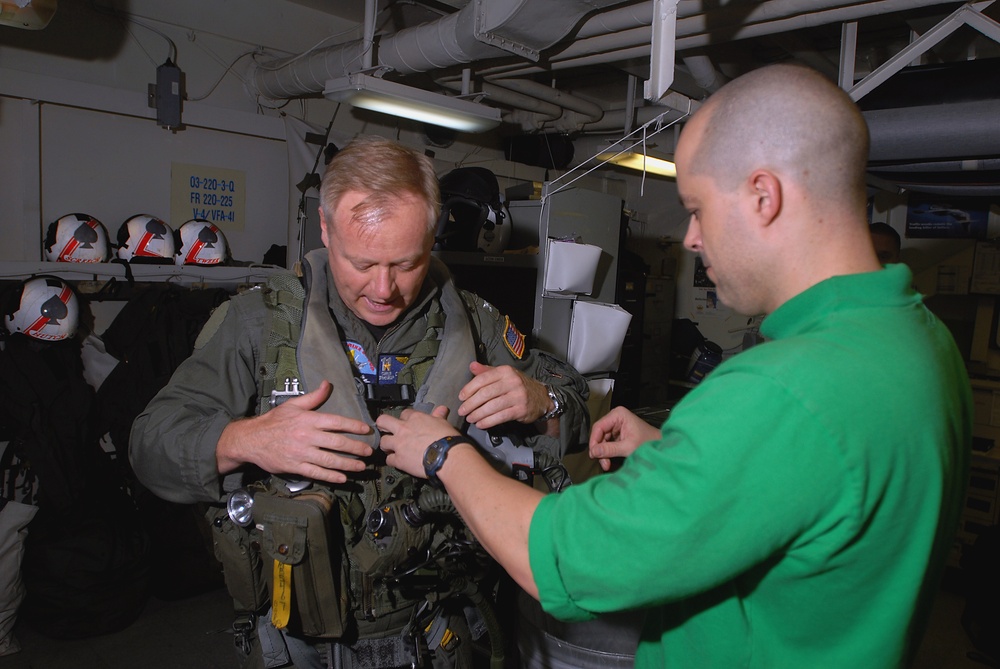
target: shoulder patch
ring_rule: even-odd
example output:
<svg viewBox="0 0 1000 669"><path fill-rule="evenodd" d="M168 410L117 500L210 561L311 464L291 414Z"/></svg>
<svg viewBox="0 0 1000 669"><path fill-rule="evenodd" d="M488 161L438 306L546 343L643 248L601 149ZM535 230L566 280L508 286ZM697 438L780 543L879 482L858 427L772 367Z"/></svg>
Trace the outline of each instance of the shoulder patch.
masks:
<svg viewBox="0 0 1000 669"><path fill-rule="evenodd" d="M199 349L209 342L220 327L228 312L230 304L230 301L225 301L212 312L196 339L194 345L194 349Z"/></svg>
<svg viewBox="0 0 1000 669"><path fill-rule="evenodd" d="M519 361L523 356L525 349L525 339L523 334L519 332L515 325L511 321L509 317L505 316L505 321L503 339L504 343L508 349Z"/></svg>

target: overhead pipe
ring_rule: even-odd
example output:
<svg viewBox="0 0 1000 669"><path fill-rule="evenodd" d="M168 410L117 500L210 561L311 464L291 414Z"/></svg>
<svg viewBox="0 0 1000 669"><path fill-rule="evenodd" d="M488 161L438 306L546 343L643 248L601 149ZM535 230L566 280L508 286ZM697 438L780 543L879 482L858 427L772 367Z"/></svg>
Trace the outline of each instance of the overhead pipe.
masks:
<svg viewBox="0 0 1000 669"><path fill-rule="evenodd" d="M490 0L488 15L483 8L484 0L473 0L456 12L431 22L381 37L378 41L377 66L405 74L425 72L490 59L510 56L512 52L529 56L563 39L584 16L595 9L620 4L624 0L551 0L545 3L529 0ZM321 92L328 79L340 77L358 69L363 60L364 48L361 40L258 65L251 69L250 86L256 94L271 98L289 98ZM491 23L482 29L487 18Z"/></svg>
<svg viewBox="0 0 1000 669"><path fill-rule="evenodd" d="M381 37L378 41L378 66L392 69L402 74L423 72L487 59L510 56L508 51L476 39L476 16L480 2L472 1L458 11L433 22ZM259 65L251 73L250 84L257 94L272 98L288 98L322 91L328 79L340 77L370 62L372 51L362 40ZM593 63L605 63L635 54L648 56L649 28L654 13L651 1L643 4L604 11L582 22L578 36L626 25L631 21L645 21L646 25L595 38L593 44L586 36L552 57L554 68L563 69L555 63L567 61L565 67L578 67ZM507 0L502 6L491 0L490 11L497 7L498 14L516 15L522 24L535 22L538 26L551 26L554 14L560 14L562 34L548 34L547 40L554 43L566 36L573 25L592 9L594 5L581 1L568 5L573 11L553 12L551 4L528 0ZM680 0L677 4L677 50L707 44L708 34L690 34L706 28L705 15L697 13L702 4L697 0ZM770 0L748 9L747 17L778 17L795 12L813 11L838 4L831 1L818 5L807 0ZM905 7L941 4L941 0L881 0L847 8L856 15L875 14ZM524 67L506 71L513 75L546 70ZM775 31L790 28L784 25L779 28L769 23L756 29ZM795 20L805 25L815 21L798 15ZM604 0L604 6L620 4L620 0ZM744 35L737 30L731 37L737 40ZM637 45L635 50L621 51L630 44ZM588 54L582 58L573 58L577 52ZM591 55L600 49L604 54ZM828 20L848 20L843 17Z"/></svg>
<svg viewBox="0 0 1000 669"><path fill-rule="evenodd" d="M514 91L542 100L549 102L560 107L580 114L590 122L598 121L603 117L604 111L599 104L563 92L539 82L528 79L493 79L489 82L506 89Z"/></svg>
<svg viewBox="0 0 1000 669"><path fill-rule="evenodd" d="M645 42L628 49L594 54L591 49L600 48L609 49L615 44L625 44L636 38L634 31L595 38L595 42L578 47L579 41L553 57L546 68L505 67L480 70L480 74L496 76L501 73L507 77L607 63L616 60L649 56L648 33ZM823 13L823 20L838 21L847 20L847 16L861 18L862 10L874 14L897 10L906 7L942 4L939 0L878 0L862 6L832 8ZM737 30L734 34L741 38L751 32L756 36L768 34L780 25L782 30L789 29L788 20L820 24L815 18L798 17L776 21L772 21ZM707 45L710 35L687 35L682 37L682 30L691 30L691 21L686 23L678 18L678 36L676 42L678 50ZM790 11L797 5L800 10L805 9L808 5L782 0L775 0L758 5L757 11L762 11L771 16L779 15L777 10ZM680 1L678 5L679 15L690 10L690 5ZM604 13L592 19L588 23L608 14L624 15L622 9ZM589 55L566 58L567 54L571 55L582 51ZM915 135L926 137L925 130ZM695 69L702 65L695 61ZM587 126L587 132L594 127ZM710 91L710 83L705 88ZM649 5L652 14L652 1ZM888 150L878 147L879 151Z"/></svg>
<svg viewBox="0 0 1000 669"><path fill-rule="evenodd" d="M561 110L560 116L553 118L545 118L531 112L519 108L503 114L503 122L518 126L527 134L533 134L539 132L551 132L565 134L575 134L581 132L587 124L587 118L577 113L567 110Z"/></svg>
<svg viewBox="0 0 1000 669"><path fill-rule="evenodd" d="M913 162L902 164L889 164L873 166L869 169L876 172L892 172L896 173L917 172L965 172L1000 171L1000 158L987 158L985 159L977 159L919 162Z"/></svg>
<svg viewBox="0 0 1000 669"><path fill-rule="evenodd" d="M906 190L937 194L973 196L1000 196L1000 159L988 158L984 159L919 162L904 164L884 164L869 166L869 172Z"/></svg>
<svg viewBox="0 0 1000 669"><path fill-rule="evenodd" d="M994 183L974 184L937 184L900 182L898 186L907 191L927 194L957 197L987 197L994 198L1000 196L1000 186Z"/></svg>
<svg viewBox="0 0 1000 669"><path fill-rule="evenodd" d="M621 134L628 118L628 108L607 110L600 121L588 124L583 128L587 133L608 132L616 132ZM665 121L675 120L686 115L686 111L658 106L644 106L634 108L635 122L633 127L640 126L653 120L662 115L666 114Z"/></svg>
<svg viewBox="0 0 1000 669"><path fill-rule="evenodd" d="M624 133L627 135L632 131L635 118L635 108L637 84L637 77L633 74L629 74L627 80L626 106L624 110L625 114L624 123Z"/></svg>
<svg viewBox="0 0 1000 669"><path fill-rule="evenodd" d="M904 150L902 146L893 148L895 142L902 142L909 145L905 152L912 153L919 151L919 147L930 148L926 138L931 136L951 134L941 129L922 125L922 129L913 133L912 137L903 140L900 136L913 115L917 113L913 111L896 110L890 113L894 118L893 122L883 124L880 118L874 116L869 122L875 126L871 134L880 138L873 147L872 160ZM565 59L567 53L572 54L580 50L586 51L591 45L584 47L573 46L554 56L547 69L558 70L579 67L590 64L597 64L625 58L648 57L648 43L625 50ZM996 125L998 116L989 117L990 112L985 114L971 113L969 109L955 110L968 123L976 123L976 129L986 123ZM789 27L786 20L747 27L736 32L740 38L752 31L755 36L766 34L778 25L785 29ZM707 44L708 35L696 35L680 36L681 26L679 20L677 46L678 50ZM881 0L867 4L867 11L879 13L901 9L899 0ZM850 7L830 10L824 13L824 19L844 20L848 16L856 17L861 7ZM483 70L479 73L489 75L500 70L507 77L545 70L539 68L498 68ZM955 157L978 154L975 150L964 154L958 143L946 139L940 149L948 152L944 155ZM942 127L946 125L953 128L962 127L953 117L949 118L945 115L939 119ZM915 2L903 2L904 6L944 4L934 0L915 0ZM605 36L601 38L603 48L614 42L615 36ZM807 21L806 17L798 17L797 21ZM988 136L996 133L988 130L984 133ZM925 154L929 156L934 155L932 151ZM815 16L809 22L816 22Z"/></svg>
<svg viewBox="0 0 1000 669"><path fill-rule="evenodd" d="M722 23L717 12L713 9L710 28L706 14L685 15L680 8L686 4L680 1L676 26L676 48L678 52L719 44L719 35L724 35L727 42L769 35L798 29L843 22L906 9L947 4L944 0L878 0L847 5L841 2L810 2L806 0L771 0L759 4L745 13L745 22L738 22L739 14L730 14L737 23ZM635 57L649 57L650 32L652 5L650 1L649 19L645 19L645 12L635 11L646 23L617 31L574 40L564 48L550 54L546 68L521 65L506 65L478 70L480 74L486 76L521 76L554 69L563 69L559 64L570 60L575 68L581 61L604 64ZM603 15L598 15L587 22L596 21Z"/></svg>
<svg viewBox="0 0 1000 669"><path fill-rule="evenodd" d="M485 81L481 90L495 101L515 108L514 112L505 113L503 118L506 123L517 125L530 132L543 129L566 133L584 132L620 132L628 125L630 104L623 109L603 110L595 103L562 92L540 83L517 80L517 85L524 93L506 88L513 80ZM641 125L663 114L667 110L662 106L632 107L637 123ZM679 94L673 92L668 101L675 107L696 109L699 104ZM435 82L452 90L457 90L457 82L445 79Z"/></svg>
<svg viewBox="0 0 1000 669"><path fill-rule="evenodd" d="M480 2L473 1L454 13L430 23L383 36L378 41L378 66L391 69L402 74L412 74L511 55L508 51L476 39L476 14ZM251 72L251 86L257 94L272 98L288 98L322 91L326 81L356 71L370 53L361 40L258 65ZM633 30L623 30L598 38L592 45L587 38L579 39L565 50L551 57L555 60L571 59L576 54L593 54L600 50L609 55L595 62L608 62L621 58L620 49L648 43L653 10L651 1L641 5L609 10L583 22L577 34L586 35L631 21L644 21L646 26L633 24ZM507 0L503 6L491 0L490 10L502 15L517 16L521 25L533 23L551 32L545 40L553 44L567 35L575 24L595 7L590 2L563 0L558 12L553 11L551 4L528 0ZM692 34L707 30L705 15L696 13L701 3L696 0L681 0L678 4L677 49L706 45L710 36L706 34ZM815 11L838 3L828 2L818 5L807 0L770 0L750 9L746 17L767 17L769 22L778 17L796 12ZM942 0L880 0L845 8L857 17L919 6L943 4ZM814 23L808 16L798 16L793 19L803 26ZM770 28L771 33L795 27L783 24ZM740 39L750 35L737 30L729 39ZM603 6L621 4L621 0L603 0ZM559 35L553 25L553 17L559 15ZM823 22L849 19L828 17ZM525 70L512 70L517 75ZM713 22L717 15L713 9Z"/></svg>
<svg viewBox="0 0 1000 669"><path fill-rule="evenodd" d="M526 95L485 81L480 87L479 92L483 93L490 99L512 107L532 112L548 119L558 118L563 112L563 108L556 104L542 100L535 96ZM451 79L443 79L435 81L439 86L461 93L461 84Z"/></svg>
<svg viewBox="0 0 1000 669"><path fill-rule="evenodd" d="M750 25L731 25L728 32L714 25L719 14L712 12L713 29L709 30L705 13L690 13L701 3L679 0L676 47L678 51L706 46L723 33L729 41L836 22L843 22L894 11L945 4L942 0L882 0L844 5L833 2L816 3L805 0L769 0L758 5L719 12L744 11ZM952 105L937 107L936 121L929 123L911 137L904 138L894 131L904 117L908 123L918 114L912 110L881 110L867 113L874 140L872 159L919 160L928 157L962 157L1000 151L990 139L991 149L984 149L983 133L968 133L967 122L977 127L996 126L1000 111L994 106L982 111L952 109ZM457 12L433 22L378 39L378 66L391 68L405 74L432 70L508 55L508 51L476 40L474 9L480 5L474 0ZM358 41L257 66L252 79L260 94L270 97L290 97L322 91L326 80L356 70L365 60L364 41ZM616 61L626 57L649 57L649 25L595 38L584 37L551 57L547 67L490 68L486 73L510 76ZM563 115L561 106L523 96L515 106L528 106L539 115L533 127L579 126L581 118L575 113ZM653 2L606 11L582 23L578 35L589 35L601 21L633 21L644 17L647 4L651 17ZM548 24L552 17L551 4L528 0L507 0L505 7L532 13L539 26ZM624 128L624 111L605 112L600 121L584 125L588 131L611 126ZM487 91L495 101L511 100L519 93L498 86ZM582 0L576 3L577 21L592 8ZM959 148L961 138L975 137L975 146ZM930 150L929 139L941 136L940 147ZM599 39L604 52L595 54L590 50ZM566 35L551 35L552 42ZM662 113L662 107L653 107L655 113ZM985 135L995 138L995 129ZM894 142L907 145L893 148Z"/></svg>
<svg viewBox="0 0 1000 669"><path fill-rule="evenodd" d="M962 158L974 156L991 156L1000 154L1000 99L930 105L918 107L880 109L862 112L869 126L871 138L870 161L921 161L944 158Z"/></svg>
<svg viewBox="0 0 1000 669"><path fill-rule="evenodd" d="M700 55L694 55L683 58L684 63L690 73L694 78L698 86L709 93L713 93L726 83L727 79L724 75L717 71L708 56Z"/></svg>
<svg viewBox="0 0 1000 669"><path fill-rule="evenodd" d="M363 30L363 57L362 66L365 70L372 68L374 61L374 43L375 27L377 16L377 0L365 0L365 10Z"/></svg>

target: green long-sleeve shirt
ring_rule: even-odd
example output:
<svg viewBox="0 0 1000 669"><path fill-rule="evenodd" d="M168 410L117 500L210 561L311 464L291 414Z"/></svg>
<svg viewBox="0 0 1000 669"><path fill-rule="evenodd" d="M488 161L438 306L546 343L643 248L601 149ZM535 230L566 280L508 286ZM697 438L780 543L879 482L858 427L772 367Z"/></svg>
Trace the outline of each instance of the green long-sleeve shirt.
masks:
<svg viewBox="0 0 1000 669"><path fill-rule="evenodd" d="M923 305L902 265L877 272L832 278L793 298L765 319L761 331L771 340L723 363L675 407L658 440L642 445L618 470L544 499L532 520L529 557L544 608L558 618L583 619L600 612L647 606L647 620L636 658L636 667L804 668L901 667L914 651L956 528L971 442L971 392L964 366L948 331Z"/></svg>

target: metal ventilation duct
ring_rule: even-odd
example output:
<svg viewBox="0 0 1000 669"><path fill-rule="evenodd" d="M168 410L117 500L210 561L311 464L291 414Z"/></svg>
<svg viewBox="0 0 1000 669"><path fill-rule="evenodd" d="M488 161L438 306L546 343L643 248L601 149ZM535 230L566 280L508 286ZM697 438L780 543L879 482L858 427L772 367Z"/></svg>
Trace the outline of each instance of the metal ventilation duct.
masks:
<svg viewBox="0 0 1000 669"><path fill-rule="evenodd" d="M487 81L481 86L498 105L514 108L505 114L505 121L519 125L526 132L606 132L629 127L631 106L623 100L618 108L604 109L588 100L527 81L524 77L598 64L612 64L630 58L649 58L653 1L626 5L622 0L472 0L456 12L432 22L374 38L374 57L361 40L256 66L251 72L251 86L262 96L279 99L320 93L328 79L345 76L365 63L403 75L435 71L501 58L509 63L513 54L519 64L476 66L476 74ZM967 159L1000 155L1000 94L993 91L998 80L993 73L975 78L986 97L928 101L941 86L933 84L921 88L902 109L899 105L904 96L886 94L891 106L876 103L882 86L888 87L907 76L904 69L863 98L861 104L872 133L871 160L876 163L901 163ZM692 75L707 92L722 83L711 62L694 51L720 42L782 33L801 28L863 19L874 15L923 7L955 4L938 0L869 0L863 3L832 0L780 0L719 6L706 0L680 0L677 5L676 48ZM461 90L459 82L435 76L437 84L455 91ZM545 66L528 63L545 51ZM662 112L662 108L637 107L638 115L645 111ZM957 81L955 73L945 72L944 81Z"/></svg>
<svg viewBox="0 0 1000 669"><path fill-rule="evenodd" d="M564 39L588 13L624 2L619 0L473 0L459 10L436 21L383 36L377 40L377 66L403 74L425 72L489 59L516 55L536 61L541 51ZM363 40L349 43L260 65L252 73L252 85L260 95L270 98L290 98L322 91L327 80L343 76L363 62L365 47Z"/></svg>

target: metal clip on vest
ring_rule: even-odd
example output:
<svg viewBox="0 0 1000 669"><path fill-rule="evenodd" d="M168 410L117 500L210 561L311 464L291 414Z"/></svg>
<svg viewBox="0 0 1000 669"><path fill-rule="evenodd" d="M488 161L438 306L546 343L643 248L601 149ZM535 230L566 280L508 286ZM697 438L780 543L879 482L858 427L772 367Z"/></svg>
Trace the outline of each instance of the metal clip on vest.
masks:
<svg viewBox="0 0 1000 669"><path fill-rule="evenodd" d="M292 397L304 394L304 391L299 389L299 382L297 378L286 378L284 382L284 390L272 390L269 403L272 408L277 406Z"/></svg>

